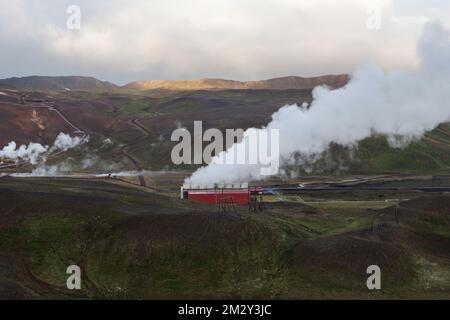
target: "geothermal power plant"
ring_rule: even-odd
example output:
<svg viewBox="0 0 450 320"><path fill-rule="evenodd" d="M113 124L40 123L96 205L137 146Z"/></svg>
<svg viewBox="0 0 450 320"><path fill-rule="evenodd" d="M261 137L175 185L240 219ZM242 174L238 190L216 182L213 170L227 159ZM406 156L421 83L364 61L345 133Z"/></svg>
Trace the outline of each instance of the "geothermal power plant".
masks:
<svg viewBox="0 0 450 320"><path fill-rule="evenodd" d="M392 0L348 1L327 9L331 1L208 1L129 1L126 9L113 0L107 6L79 0L83 28L71 30L72 18L63 1L37 6L30 1L2 1L0 28L2 69L0 73L0 300L155 300L162 314L175 319L283 318L275 301L344 300L450 300L450 62L450 1L414 1L413 8L399 8L413 1ZM304 311L302 303L288 314Z"/></svg>
<svg viewBox="0 0 450 320"><path fill-rule="evenodd" d="M232 183L228 184L183 184L180 190L181 199L191 201L221 206L222 207L238 205L249 205L262 200L257 198L262 195L264 190L260 187L249 187L249 183Z"/></svg>

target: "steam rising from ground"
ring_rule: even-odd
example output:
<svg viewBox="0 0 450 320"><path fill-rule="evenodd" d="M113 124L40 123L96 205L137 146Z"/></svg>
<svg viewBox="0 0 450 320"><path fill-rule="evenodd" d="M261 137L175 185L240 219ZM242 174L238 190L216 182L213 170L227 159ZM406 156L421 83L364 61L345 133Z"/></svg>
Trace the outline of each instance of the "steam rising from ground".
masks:
<svg viewBox="0 0 450 320"><path fill-rule="evenodd" d="M40 144L31 142L27 145L22 145L18 147L15 141L11 141L7 146L0 150L0 159L7 159L15 161L25 161L30 163L34 165L40 163L45 163L48 153L68 151L66 150L71 149L79 145L83 141L79 136L72 137L68 134L63 133L61 132L56 138L52 146L44 146Z"/></svg>
<svg viewBox="0 0 450 320"><path fill-rule="evenodd" d="M265 128L246 130L263 130L280 129L280 155L282 163L287 163L297 154L308 156L316 155L327 150L331 142L347 146L354 146L360 141L374 134L385 134L393 146L405 145L412 140L422 137L425 132L431 130L441 123L450 120L450 33L436 22L426 24L417 46L417 53L421 63L416 72L397 71L386 74L381 68L373 65L365 65L355 72L350 82L343 88L336 90L330 90L324 87L316 87L313 92L313 101L308 109L294 105L286 105L272 115L272 120ZM264 178L260 173L260 165L220 165L215 157L209 166L198 169L186 182L191 183L209 183L234 182ZM237 143L230 148L238 148Z"/></svg>
<svg viewBox="0 0 450 320"><path fill-rule="evenodd" d="M81 143L82 139L81 137L77 136L72 137L69 135L61 132L57 137L52 148L51 147L50 151L58 150L62 151L66 151L73 148L77 146Z"/></svg>
<svg viewBox="0 0 450 320"><path fill-rule="evenodd" d="M5 173L0 173L0 177L8 176L20 178L37 177L62 177L85 178L124 178L144 176L147 177L157 177L166 175L172 171L161 170L163 171L150 171L146 170L138 171L125 171L106 173L97 174L93 173L75 173L71 172L71 166L68 162L63 162L57 165L48 166L44 165L40 166L35 169L30 173L13 173L9 174Z"/></svg>
<svg viewBox="0 0 450 320"><path fill-rule="evenodd" d="M97 177L129 177L148 176L152 176L150 177L167 174L167 173L171 171L151 171L145 170L137 171L134 170L130 171L124 171L108 173L98 174L94 175Z"/></svg>
<svg viewBox="0 0 450 320"><path fill-rule="evenodd" d="M18 149L15 141L12 141L0 151L0 159L7 158L11 160L19 160L19 159L23 160L28 161L32 164L36 164L41 156L48 151L48 146L43 146L37 143L30 143L27 145L21 145Z"/></svg>

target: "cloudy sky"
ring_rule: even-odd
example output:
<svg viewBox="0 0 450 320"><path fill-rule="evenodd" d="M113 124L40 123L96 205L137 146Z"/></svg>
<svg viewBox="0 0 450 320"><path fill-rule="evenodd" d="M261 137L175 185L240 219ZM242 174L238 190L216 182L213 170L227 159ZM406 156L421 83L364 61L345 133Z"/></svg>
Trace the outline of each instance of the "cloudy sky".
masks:
<svg viewBox="0 0 450 320"><path fill-rule="evenodd" d="M121 84L140 79L188 79L210 77L249 80L291 75L307 76L337 73L350 73L360 64L375 63L387 70L398 68L414 69L417 64L415 47L424 23L430 20L439 20L450 27L450 0L198 0L0 0L0 78L31 75L80 75L91 76ZM81 9L81 29L68 28L66 23L76 21L66 10L74 5Z"/></svg>

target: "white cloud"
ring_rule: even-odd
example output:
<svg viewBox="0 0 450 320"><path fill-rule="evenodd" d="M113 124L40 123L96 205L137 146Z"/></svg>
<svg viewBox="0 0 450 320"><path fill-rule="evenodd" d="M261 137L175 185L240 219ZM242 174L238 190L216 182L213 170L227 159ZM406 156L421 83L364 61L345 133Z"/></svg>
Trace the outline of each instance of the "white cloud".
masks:
<svg viewBox="0 0 450 320"><path fill-rule="evenodd" d="M441 19L448 15L449 7L441 6L436 11L436 0L429 6L418 0L420 10L412 10L400 0L343 0L339 1L323 0L310 1L302 0L217 0L213 1L201 0L158 0L104 1L96 0L45 2L33 0L12 1L0 0L3 9L0 15L0 41L9 43L0 53L0 57L8 67L5 71L7 75L39 73L62 74L88 74L124 83L133 79L224 77L244 80L289 75L309 75L331 73L351 72L360 64L366 62L377 63L390 70L399 67L416 67L417 63L414 47L424 22L429 19ZM79 32L67 31L65 27L66 7L72 2L81 6L82 14L82 28ZM366 29L367 9L371 5L380 6L382 22L380 30L373 31Z"/></svg>

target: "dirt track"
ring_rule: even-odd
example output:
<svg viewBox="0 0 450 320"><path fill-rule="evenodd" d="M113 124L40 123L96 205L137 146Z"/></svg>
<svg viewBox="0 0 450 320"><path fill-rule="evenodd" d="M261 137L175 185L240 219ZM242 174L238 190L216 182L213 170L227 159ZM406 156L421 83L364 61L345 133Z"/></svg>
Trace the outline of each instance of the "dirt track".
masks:
<svg viewBox="0 0 450 320"><path fill-rule="evenodd" d="M151 136L151 132L143 125L140 123L138 119L133 119L129 122L139 129L139 130L145 133L145 135L137 139L133 142L122 147L121 149L121 153L131 161L138 172L142 171L143 170L138 161L129 153L125 150L132 146L138 144ZM144 178L143 174L139 174L139 176L138 176L141 186L146 187L147 187L147 184Z"/></svg>

